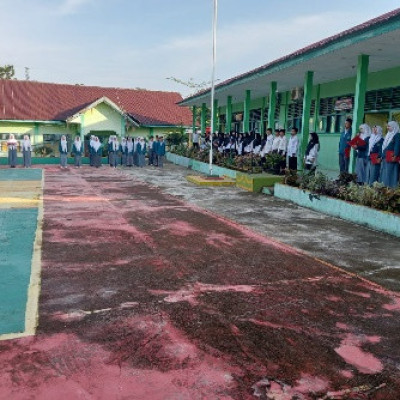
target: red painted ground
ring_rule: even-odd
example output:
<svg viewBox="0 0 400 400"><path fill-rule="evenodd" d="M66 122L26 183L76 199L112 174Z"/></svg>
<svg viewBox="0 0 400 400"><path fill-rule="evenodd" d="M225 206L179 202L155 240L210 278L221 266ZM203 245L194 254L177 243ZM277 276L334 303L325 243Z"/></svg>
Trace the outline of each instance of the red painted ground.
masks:
<svg viewBox="0 0 400 400"><path fill-rule="evenodd" d="M132 180L119 171L106 168L60 171L55 167L46 169L42 287L39 330L36 337L0 343L0 399L172 399L365 399L398 400L400 396L400 298L378 287L311 258L228 221L198 209L143 183Z"/></svg>

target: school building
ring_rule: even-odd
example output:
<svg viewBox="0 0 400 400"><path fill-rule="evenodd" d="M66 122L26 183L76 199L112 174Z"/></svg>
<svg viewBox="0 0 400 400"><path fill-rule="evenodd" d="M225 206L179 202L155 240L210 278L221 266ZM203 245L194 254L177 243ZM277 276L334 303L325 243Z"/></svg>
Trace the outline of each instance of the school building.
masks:
<svg viewBox="0 0 400 400"><path fill-rule="evenodd" d="M6 143L10 133L14 134L17 140L22 140L24 134L29 134L34 149L51 148L51 156L59 156L58 145L61 135L66 135L70 143L76 135L80 135L82 140L88 140L91 135L99 136L103 141L111 135L126 136L126 135L137 136L163 135L178 131L191 125L192 118L190 110L186 107L180 107L177 103L183 99L179 93L169 92L100 87L46 83L30 81L6 80L0 80L0 160L6 161L7 149Z"/></svg>
<svg viewBox="0 0 400 400"><path fill-rule="evenodd" d="M215 87L214 116L214 130L244 132L254 131L264 133L267 127L283 127L289 131L293 127L299 128L301 139L301 149L304 154L310 131L315 131L319 134L321 146L319 158L319 169L338 171L338 145L340 133L344 128L345 119L350 116L353 120L353 134L363 121L371 125L381 125L385 128L385 123L391 120L400 121L400 8L313 44L260 67L222 82ZM206 132L206 123L211 107L211 90L206 90L185 99L179 104L192 107L193 116L200 110L202 132Z"/></svg>

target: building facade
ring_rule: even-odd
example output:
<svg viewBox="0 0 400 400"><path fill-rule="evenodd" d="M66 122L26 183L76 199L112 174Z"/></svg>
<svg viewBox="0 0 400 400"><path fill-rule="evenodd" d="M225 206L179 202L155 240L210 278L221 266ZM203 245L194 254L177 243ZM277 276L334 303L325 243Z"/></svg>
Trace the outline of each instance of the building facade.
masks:
<svg viewBox="0 0 400 400"><path fill-rule="evenodd" d="M263 134L267 127L275 128L282 127L289 131L293 127L299 128L301 139L301 151L304 153L310 131L316 131L320 137L321 146L319 164L320 169L338 171L338 144L340 133L344 128L344 122L347 117L353 118L353 133L357 131L359 125L364 122L370 125L380 125L386 128L386 123L391 120L400 121L400 9L395 10L336 35L323 40L265 65L216 85L214 107L215 113L214 130L244 132L255 131ZM210 108L210 91L207 90L185 99L179 104L192 107L193 112L201 111L200 125L204 133L206 128L205 122Z"/></svg>
<svg viewBox="0 0 400 400"><path fill-rule="evenodd" d="M52 157L58 157L58 144L61 136L65 134L70 143L76 135L80 135L82 140L88 141L91 135L99 136L103 141L111 135L124 136L136 136L167 135L172 132L177 132L191 125L192 121L190 110L176 105L182 98L179 93L167 92L69 85L13 80L0 80L0 156L5 156L7 152L6 143L10 133L14 134L17 140L22 140L25 133L30 136L36 157L42 158L45 152ZM5 163L5 157L1 158Z"/></svg>

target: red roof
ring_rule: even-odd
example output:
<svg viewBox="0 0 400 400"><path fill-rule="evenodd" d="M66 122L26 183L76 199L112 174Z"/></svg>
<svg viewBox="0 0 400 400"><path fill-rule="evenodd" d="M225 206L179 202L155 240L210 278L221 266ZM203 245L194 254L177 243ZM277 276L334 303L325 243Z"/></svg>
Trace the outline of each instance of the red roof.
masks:
<svg viewBox="0 0 400 400"><path fill-rule="evenodd" d="M192 118L190 109L176 105L183 99L179 93L115 88L46 83L29 81L9 80L0 80L0 120L17 120L64 121L71 116L102 97L107 97L133 118L138 121L140 125L149 125L153 126L172 125L176 126L182 124L188 126L192 124Z"/></svg>

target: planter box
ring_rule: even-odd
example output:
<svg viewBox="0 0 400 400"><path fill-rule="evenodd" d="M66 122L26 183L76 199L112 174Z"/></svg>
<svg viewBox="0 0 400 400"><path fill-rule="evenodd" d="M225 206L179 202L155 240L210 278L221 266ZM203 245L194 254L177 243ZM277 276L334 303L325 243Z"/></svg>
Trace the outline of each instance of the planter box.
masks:
<svg viewBox="0 0 400 400"><path fill-rule="evenodd" d="M333 216L337 217L362 225L364 225L376 230L400 237L400 216L391 213L373 209L368 207L351 203L341 200L325 196L312 194L308 191L281 184L276 184L274 188L274 195L279 198L291 201L299 205Z"/></svg>
<svg viewBox="0 0 400 400"><path fill-rule="evenodd" d="M239 187L248 191L255 192L261 192L264 187L271 187L275 185L275 183L281 183L285 177L281 176L273 175L263 173L261 174L247 174L238 172L236 176L236 183L237 187Z"/></svg>

